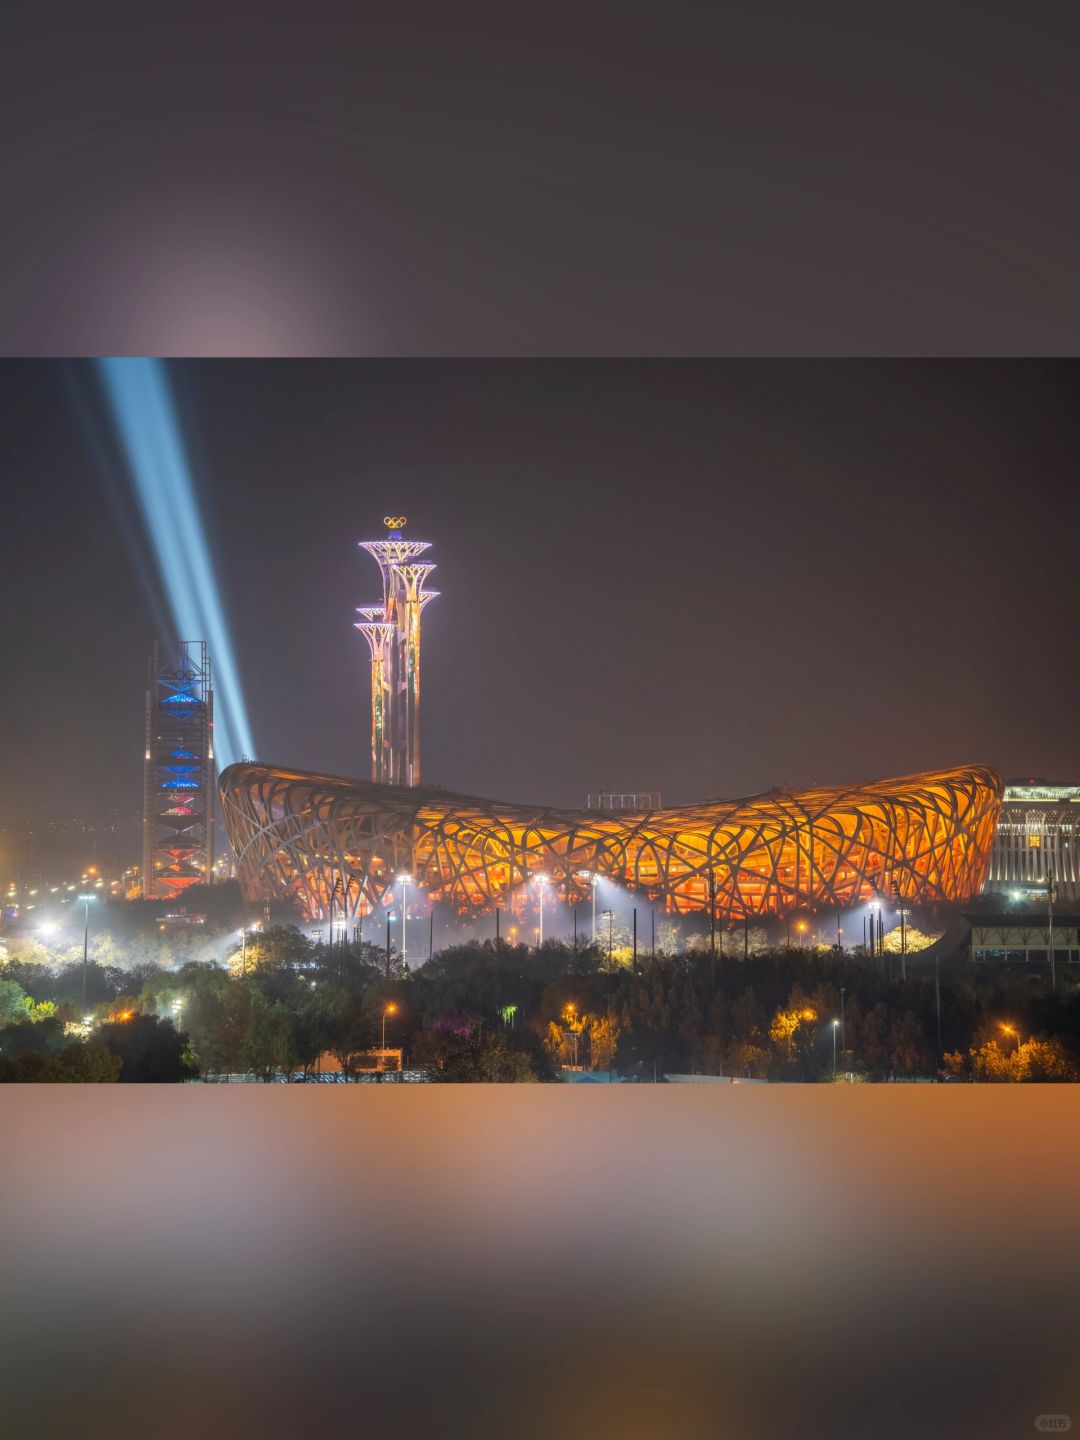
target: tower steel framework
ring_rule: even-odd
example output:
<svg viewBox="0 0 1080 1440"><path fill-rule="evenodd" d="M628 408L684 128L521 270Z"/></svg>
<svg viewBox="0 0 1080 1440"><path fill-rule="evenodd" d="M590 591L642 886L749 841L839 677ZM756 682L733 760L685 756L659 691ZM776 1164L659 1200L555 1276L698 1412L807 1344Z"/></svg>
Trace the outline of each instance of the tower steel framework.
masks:
<svg viewBox="0 0 1080 1440"><path fill-rule="evenodd" d="M772 792L738 801L715 801L642 813L558 810L493 802L427 787L412 790L242 763L228 768L220 778L224 817L246 894L294 899L311 918L324 915L334 891L349 895L348 909L362 913L386 899L399 872L407 871L420 890L464 913L489 910L530 879L543 874L568 902L584 900L594 874L609 878L678 914L712 907L723 921L851 904L889 894L918 904L964 899L978 892L987 872L1003 783L994 770L975 766L847 787Z"/></svg>
<svg viewBox="0 0 1080 1440"><path fill-rule="evenodd" d="M144 898L168 898L195 884L211 882L213 867L213 821L215 797L213 753L213 701L210 662L205 641L182 641L174 655L164 660L156 642L150 662L145 707L143 890Z"/></svg>
<svg viewBox="0 0 1080 1440"><path fill-rule="evenodd" d="M390 516L383 518L389 534L383 539L358 542L379 564L383 585L382 605L357 607L361 619L354 624L368 642L371 656L371 779L382 784L415 786L420 783L420 654L421 618L424 607L438 592L425 590L426 579L436 567L432 562L417 563L418 557L430 548L430 542L407 539L401 534L407 518Z"/></svg>

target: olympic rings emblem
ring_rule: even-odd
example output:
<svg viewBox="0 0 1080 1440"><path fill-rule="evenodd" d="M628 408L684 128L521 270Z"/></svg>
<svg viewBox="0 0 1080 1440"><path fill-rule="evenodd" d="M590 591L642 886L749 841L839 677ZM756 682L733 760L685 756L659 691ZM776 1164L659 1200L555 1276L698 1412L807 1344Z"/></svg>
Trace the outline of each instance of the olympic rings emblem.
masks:
<svg viewBox="0 0 1080 1440"><path fill-rule="evenodd" d="M390 529L399 529L407 523L407 518L404 516L385 516L383 524Z"/></svg>

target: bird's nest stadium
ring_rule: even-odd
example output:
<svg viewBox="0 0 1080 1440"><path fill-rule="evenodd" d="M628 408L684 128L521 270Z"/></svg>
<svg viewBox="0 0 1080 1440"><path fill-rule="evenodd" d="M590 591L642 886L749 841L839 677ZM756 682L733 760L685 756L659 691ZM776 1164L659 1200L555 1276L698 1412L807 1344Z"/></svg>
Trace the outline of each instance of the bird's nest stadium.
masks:
<svg viewBox="0 0 1080 1440"><path fill-rule="evenodd" d="M388 900L397 876L405 871L430 898L463 914L481 914L503 903L526 882L544 875L560 898L573 904L586 896L594 875L614 881L674 914L713 909L725 921L790 914L793 910L850 906L877 896L896 895L916 905L960 901L980 891L986 874L1004 786L994 770L975 765L852 786L773 791L741 800L718 800L642 813L578 811L490 801L429 786L389 785L241 762L221 775L223 814L246 898L292 900L311 921L336 912L363 916Z"/></svg>

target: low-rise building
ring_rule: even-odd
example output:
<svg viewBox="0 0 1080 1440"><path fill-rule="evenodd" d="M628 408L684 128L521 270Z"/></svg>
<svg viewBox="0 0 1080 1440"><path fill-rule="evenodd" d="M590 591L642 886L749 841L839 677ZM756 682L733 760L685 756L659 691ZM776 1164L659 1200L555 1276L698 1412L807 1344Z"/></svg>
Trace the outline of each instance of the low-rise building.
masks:
<svg viewBox="0 0 1080 1440"><path fill-rule="evenodd" d="M1052 872L1058 900L1070 903L1080 901L1080 785L1039 780L1007 781L983 891L1001 891L1014 901L1033 900L1046 892L1049 877Z"/></svg>

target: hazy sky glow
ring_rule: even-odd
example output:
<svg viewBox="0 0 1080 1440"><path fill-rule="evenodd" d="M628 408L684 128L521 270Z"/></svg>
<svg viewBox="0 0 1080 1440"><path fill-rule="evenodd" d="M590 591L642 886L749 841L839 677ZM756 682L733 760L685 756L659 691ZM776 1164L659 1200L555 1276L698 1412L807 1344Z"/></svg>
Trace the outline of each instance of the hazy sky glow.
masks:
<svg viewBox="0 0 1080 1440"><path fill-rule="evenodd" d="M214 745L219 769L255 752L239 680L227 618L223 613L216 577L209 557L206 528L196 499L184 441L173 404L164 363L153 359L109 359L98 362L100 375L125 461L127 474L140 511L156 565L158 581L172 615L174 632L181 640L205 640L209 647L215 696Z"/></svg>
<svg viewBox="0 0 1080 1440"><path fill-rule="evenodd" d="M894 7L835 0L822 4L713 5L694 0L547 3L411 0L380 6L288 0L99 0L60 7L11 0L0 9L0 186L7 224L0 228L0 351L10 354L417 355L1074 354L1080 313L1080 196L1069 180L1080 140L1074 59L1080 39L1078 8L1058 0L1024 9L996 0L971 8L918 0Z"/></svg>
<svg viewBox="0 0 1080 1440"><path fill-rule="evenodd" d="M658 788L668 803L751 793L773 785L869 779L971 761L1018 773L1077 776L1076 680L1069 657L1075 593L1068 537L1076 517L1080 426L1075 367L1029 363L205 362L170 364L171 386L259 759L350 775L367 773L367 647L352 627L355 608L379 597L378 569L356 543L379 534L385 513L406 513L409 533L431 541L439 598L425 610L422 677L424 778L491 797L579 804L591 789ZM153 558L91 366L7 361L0 376L0 458L12 503L0 598L11 617L3 748L5 793L15 814L140 807L142 699L147 654L166 614Z"/></svg>

